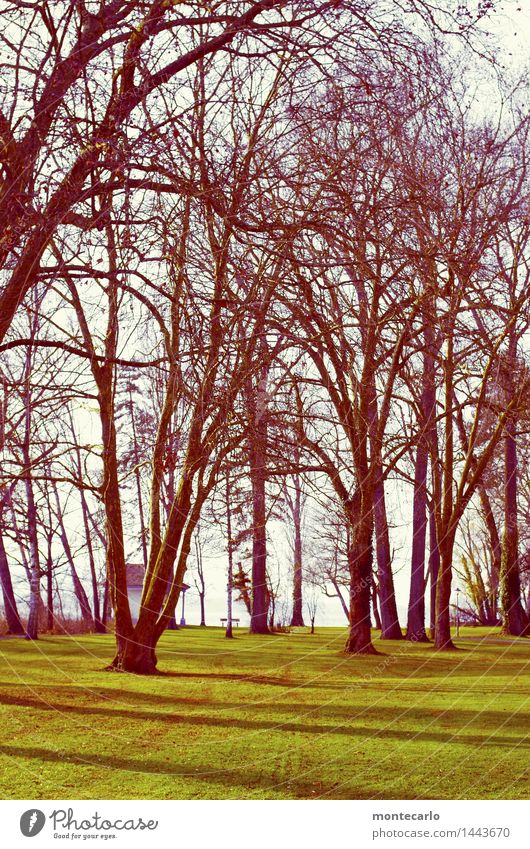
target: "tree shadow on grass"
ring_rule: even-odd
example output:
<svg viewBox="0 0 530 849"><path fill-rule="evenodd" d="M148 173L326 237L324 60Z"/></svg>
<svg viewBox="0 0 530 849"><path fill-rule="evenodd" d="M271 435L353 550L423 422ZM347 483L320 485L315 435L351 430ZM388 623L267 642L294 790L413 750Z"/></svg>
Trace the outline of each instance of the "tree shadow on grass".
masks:
<svg viewBox="0 0 530 849"><path fill-rule="evenodd" d="M407 721L431 723L441 720L446 722L455 712L463 724L479 721L482 730L493 729L506 725L509 716L509 727L527 734L530 723L528 711L514 711L512 715L506 710L486 710L460 707L456 710L441 703L437 706L431 703L421 706L390 706L379 703L375 706L361 702L342 704L337 703L345 694L337 689L337 700L322 703L314 702L278 700L276 694L270 698L242 699L238 701L208 696L200 697L192 695L169 695L160 693L99 687L87 690L75 687L60 688L62 699L89 699L93 701L106 700L116 707L108 708L110 716L129 706L136 709L130 711L138 721L142 716L162 718L173 715L165 711L150 712L144 710L144 704L178 709L195 708L208 709L224 719L223 713L254 709L262 711L270 709L275 714L285 714L307 719L314 715L321 722L327 718L331 721L352 722L364 716L376 717L381 723L392 722L402 719ZM68 711L75 709L82 713L92 709L90 703L73 706L65 701L57 701L57 693L48 686L32 687L33 699L25 694L18 696L4 691L3 687L21 690L20 685L0 683L0 703L30 707ZM518 691L516 695L522 698L530 696L530 691ZM413 690L427 697L428 691L418 687ZM443 690L443 694L455 695L455 690L447 691ZM106 706L95 706L95 710L107 710ZM479 696L488 695L487 691L481 688ZM490 694L498 694L498 690L492 688ZM435 696L441 691L437 690L430 694ZM292 696L292 687L288 691Z"/></svg>
<svg viewBox="0 0 530 849"><path fill-rule="evenodd" d="M115 771L130 775L136 790L138 786L138 776L146 775L161 776L173 799L200 798L220 799L236 797L240 799L263 798L289 798L308 799L322 797L330 799L395 799L396 795L392 786L387 790L370 783L363 768L359 781L353 773L346 782L342 771L338 781L309 778L317 774L316 767L304 768L305 774L298 777L285 767L285 777L277 776L278 756L266 758L272 773L257 769L256 764L243 762L239 767L226 767L220 770L212 768L211 764L194 761L194 765L168 762L170 757L148 760L121 757L98 752L94 759L82 758L64 748L52 749L6 745L0 747L0 753L12 759L34 760L41 764L56 764L61 767L71 767L81 772L71 776L73 792L65 794L62 778L57 776L57 793L50 794L65 799L83 799L75 785L89 791L87 799L109 798L105 790L104 770ZM435 786L430 794L411 790L410 794L400 788L400 799L424 800L445 798L442 786ZM171 779L189 782L189 793L180 785L178 795L171 785ZM139 798L126 792L115 794L113 798ZM120 779L120 788L127 788L127 780L124 774ZM96 768L98 774L82 774L86 768ZM149 790L142 784L142 798L149 798ZM493 797L499 797L499 790L494 788ZM196 790L199 784L203 785L200 793ZM227 793L219 792L223 787L227 788ZM161 798L159 792L151 798ZM51 784L51 775L48 779L48 789ZM31 794L29 798L42 798ZM446 798L455 798L453 793ZM30 789L35 794L35 786Z"/></svg>
<svg viewBox="0 0 530 849"><path fill-rule="evenodd" d="M383 724L382 728L365 725L338 724L338 717L330 717L332 724L324 724L319 716L319 722L307 722L285 721L280 718L268 720L224 716L209 703L204 704L212 710L207 716L191 712L183 713L122 709L110 709L106 707L75 705L47 702L27 697L18 697L0 694L0 703L40 711L58 713L62 716L103 717L110 721L124 719L139 723L148 721L168 726L179 725L231 729L258 733L273 732L300 734L312 734L321 736L338 735L354 738L393 740L403 743L412 742L457 743L482 747L515 746L522 748L530 747L530 742L524 734L520 737L495 735L495 729L506 725L506 712L441 711L441 719L452 724L446 731L430 727L439 719L436 715L415 709L397 708L376 709L377 719ZM482 734L464 733L459 735L460 726L465 724L477 718L481 723ZM426 723L430 730L404 729L398 725L393 729L384 723L398 723L402 720L408 724L414 722ZM366 707L359 716L350 708L349 714L341 717L343 724L348 720L355 722L369 711ZM527 727L524 717L520 715L523 733ZM455 725L455 713L461 718L462 722ZM300 712L300 705L291 705L292 710ZM246 708L245 703L238 708Z"/></svg>
<svg viewBox="0 0 530 849"><path fill-rule="evenodd" d="M13 746L0 746L0 753L10 758L32 759L42 763L70 764L76 768L97 767L99 772L96 781L101 784L101 769L108 769L140 775L147 774L159 775L166 780L172 778L189 780L192 785L190 795L181 794L172 798L192 798L198 794L193 792L193 783L200 782L230 788L227 794L213 793L209 796L201 793L201 798L233 798L235 789L240 788L236 798L276 798L280 796L302 799L325 795L329 798L367 799L375 797L369 786L352 789L353 780L346 788L343 780L335 782L325 782L321 780L298 780L292 776L275 781L274 776L255 769L252 764L242 763L240 768L213 769L211 765L194 761L194 765L169 763L163 759L146 761L119 757L98 753L93 760L83 759L64 749L51 750L44 748ZM64 789L60 788L59 798L79 798L79 794L64 795ZM379 794L378 798L394 798L391 791ZM91 793L90 798L98 798L97 794ZM86 787L84 780L80 777L79 781ZM126 793L122 798L131 798ZM63 784L58 777L57 784ZM106 794L99 798L108 798ZM336 787L338 792L334 795Z"/></svg>
<svg viewBox="0 0 530 849"><path fill-rule="evenodd" d="M288 676L272 676L256 673L256 665L264 660L270 665L276 653L268 651L263 659L245 645L241 655L232 652L227 658L232 663L249 663L249 674L224 672L201 671L200 663L205 660L203 647L187 644L177 652L161 643L157 650L163 661L163 655L179 656L179 664L183 659L200 667L192 670L160 670L157 679L188 678L245 682L275 686L293 686L335 690L350 683L355 684L366 676L369 682L380 678L381 687L393 688L393 681L402 681L404 677L412 677L419 672L421 679L431 679L454 674L458 677L482 678L485 672L491 677L513 676L522 670L527 656L519 647L513 655L504 653L499 663L498 646L485 646L462 648L456 653L435 652L430 645L414 645L412 653L401 654L399 642L394 652L391 645L386 646L390 651L376 656L346 655L337 648L328 653L318 654L321 660L332 664L329 669L324 668L315 675L314 656L307 654L305 644L297 646L303 653L300 657L296 651L289 658L289 669L296 667L297 681ZM57 654L63 655L66 665L78 658L84 644L76 641L71 637L51 637L42 641L50 651L50 665L58 662ZM9 654L16 656L18 662L34 649L33 645L24 640L9 642ZM106 642L109 638L92 635L101 647L101 653L90 655L104 665L112 655L114 646ZM209 653L205 661L210 664L218 655L225 657L226 651ZM95 673L104 671L99 668L90 671ZM506 640L506 646L512 648L512 644ZM523 645L530 648L530 640Z"/></svg>
<svg viewBox="0 0 530 849"><path fill-rule="evenodd" d="M161 671L160 676L164 678L193 679L218 680L223 681L264 685L288 687L293 684L292 678L286 676L282 677L274 676L238 673L225 673L203 672L199 671L195 672L175 671Z"/></svg>

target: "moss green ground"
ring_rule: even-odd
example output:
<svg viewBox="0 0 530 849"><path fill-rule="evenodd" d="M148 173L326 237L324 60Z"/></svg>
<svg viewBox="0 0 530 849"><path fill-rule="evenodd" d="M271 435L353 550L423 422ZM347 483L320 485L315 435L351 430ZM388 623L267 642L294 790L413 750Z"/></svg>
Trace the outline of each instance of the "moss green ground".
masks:
<svg viewBox="0 0 530 849"><path fill-rule="evenodd" d="M379 641L380 657L349 657L342 654L345 632L339 629L322 629L314 637L304 632L264 638L239 633L234 641L226 641L220 629L190 628L165 636L160 644L159 667L168 674L152 678L102 672L113 651L112 636L45 637L35 644L16 639L0 641L2 668L0 692L1 754L1 793L3 798L55 799L142 798L529 798L530 641L503 642L496 632L469 628L456 653L436 654L428 646Z"/></svg>

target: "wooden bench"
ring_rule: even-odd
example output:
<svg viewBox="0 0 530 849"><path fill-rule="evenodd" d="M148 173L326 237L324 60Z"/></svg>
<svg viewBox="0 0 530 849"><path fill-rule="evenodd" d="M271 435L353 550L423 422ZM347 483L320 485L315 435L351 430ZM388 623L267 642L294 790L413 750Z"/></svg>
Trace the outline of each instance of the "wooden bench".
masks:
<svg viewBox="0 0 530 849"><path fill-rule="evenodd" d="M232 618L232 622L233 626L235 624L237 628L238 627L240 620L239 618ZM222 618L220 619L222 627L225 627L228 621L228 619L226 618Z"/></svg>

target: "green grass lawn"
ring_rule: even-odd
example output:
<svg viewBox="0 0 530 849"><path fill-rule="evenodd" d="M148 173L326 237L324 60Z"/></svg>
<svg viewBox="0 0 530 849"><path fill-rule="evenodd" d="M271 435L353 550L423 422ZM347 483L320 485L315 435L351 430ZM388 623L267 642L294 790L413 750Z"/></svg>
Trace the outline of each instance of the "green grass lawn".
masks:
<svg viewBox="0 0 530 849"><path fill-rule="evenodd" d="M342 654L345 632L340 629L321 629L314 637L304 632L254 638L241 630L234 641L225 640L220 628L189 628L166 635L160 643L159 668L168 674L149 678L102 671L114 652L112 636L43 637L36 645L17 639L0 641L2 660L0 703L2 736L1 787L2 798L55 799L326 798L528 798L530 767L528 744L530 689L530 641L481 643L484 636L499 638L498 631L464 628L459 652L438 655L428 646L378 641L379 657L353 657Z"/></svg>

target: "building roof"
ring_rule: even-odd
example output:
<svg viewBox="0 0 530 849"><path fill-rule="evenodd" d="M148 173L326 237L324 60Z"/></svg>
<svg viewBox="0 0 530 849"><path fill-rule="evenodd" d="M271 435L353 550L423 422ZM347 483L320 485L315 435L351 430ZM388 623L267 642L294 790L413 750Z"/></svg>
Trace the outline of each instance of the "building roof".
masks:
<svg viewBox="0 0 530 849"><path fill-rule="evenodd" d="M143 584L145 569L143 564L137 564L132 563L126 564L127 582L127 587L141 587Z"/></svg>
<svg viewBox="0 0 530 849"><path fill-rule="evenodd" d="M143 564L136 564L130 563L126 564L127 580L127 588L141 588L143 585L145 569ZM182 583L180 588L185 591L189 589L189 585Z"/></svg>

